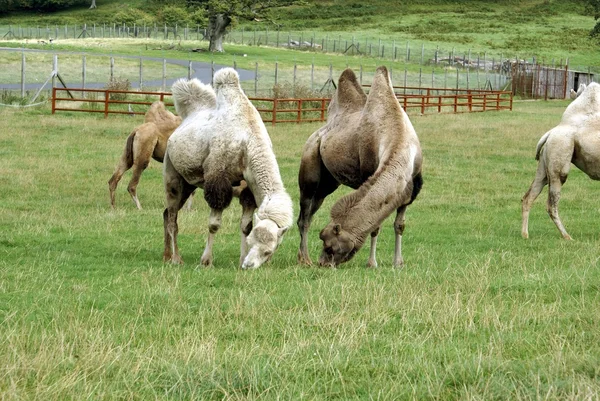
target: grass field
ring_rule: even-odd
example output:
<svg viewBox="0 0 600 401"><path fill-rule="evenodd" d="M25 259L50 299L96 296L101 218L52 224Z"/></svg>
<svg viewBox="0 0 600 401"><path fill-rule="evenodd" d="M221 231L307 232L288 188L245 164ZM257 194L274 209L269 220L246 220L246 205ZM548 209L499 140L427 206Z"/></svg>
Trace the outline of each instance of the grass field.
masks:
<svg viewBox="0 0 600 401"><path fill-rule="evenodd" d="M0 185L0 400L162 399L279 399L584 400L600 398L600 287L597 184L573 168L562 194L561 216L574 241L564 242L545 212L545 190L531 212L529 241L520 238L520 199L533 179L535 146L540 136L558 122L568 102L517 102L514 111L453 115L411 116L424 151L424 189L408 211L403 250L406 266L401 270L392 269L393 237L392 221L388 218L379 238L379 269L364 269L369 249L362 249L352 261L335 270L296 265L299 234L294 226L271 261L256 271L239 271L238 205L227 210L217 240L214 268L198 267L206 236L208 211L201 196L196 197L193 210L180 213L180 248L185 266L162 264L162 219L163 201L161 164L152 161L137 190L145 210L136 211L126 191L127 174L118 190L116 210L110 210L106 183L122 151L127 134L141 119L112 116L108 119L73 113L51 115L48 109L20 110L0 109L2 119ZM302 145L317 125L268 126L284 181L297 209L298 192L296 179ZM332 195L317 214L310 233L310 249L314 260L319 252L318 232L326 223L331 205L346 189Z"/></svg>

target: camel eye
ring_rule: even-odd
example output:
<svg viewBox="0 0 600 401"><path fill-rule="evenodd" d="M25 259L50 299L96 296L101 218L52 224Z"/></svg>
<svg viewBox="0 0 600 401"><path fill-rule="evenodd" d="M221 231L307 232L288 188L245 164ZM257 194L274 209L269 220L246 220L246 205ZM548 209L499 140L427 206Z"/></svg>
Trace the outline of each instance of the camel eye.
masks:
<svg viewBox="0 0 600 401"><path fill-rule="evenodd" d="M333 255L334 253L333 248L331 247L327 247L326 249L325 247L325 252L329 255Z"/></svg>
<svg viewBox="0 0 600 401"><path fill-rule="evenodd" d="M268 250L264 252L263 255L264 256L266 257L272 255L272 251L268 251Z"/></svg>

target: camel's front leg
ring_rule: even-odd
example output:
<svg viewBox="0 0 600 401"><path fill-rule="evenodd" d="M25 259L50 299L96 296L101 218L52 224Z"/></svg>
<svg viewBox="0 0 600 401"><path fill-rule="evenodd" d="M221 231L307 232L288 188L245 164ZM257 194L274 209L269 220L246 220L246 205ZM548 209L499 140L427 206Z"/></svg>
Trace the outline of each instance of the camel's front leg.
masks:
<svg viewBox="0 0 600 401"><path fill-rule="evenodd" d="M177 241L178 229L177 218L178 212L195 188L187 183L173 168L167 157L165 157L165 164L164 177L166 196L166 200L167 206L163 213L164 227L164 248L163 261L179 264L183 263L178 251Z"/></svg>
<svg viewBox="0 0 600 401"><path fill-rule="evenodd" d="M376 250L377 240L380 229L379 226L376 230L371 233L370 255L366 266L369 268L375 268L379 265L377 265L376 256Z"/></svg>
<svg viewBox="0 0 600 401"><path fill-rule="evenodd" d="M255 201L254 197L250 189L246 187L238 195L234 190L234 195L239 197L242 208L242 214L240 226L241 234L240 256L239 265L241 267L247 255L248 250L247 247L247 237L250 233L253 227L253 214L257 207Z"/></svg>
<svg viewBox="0 0 600 401"><path fill-rule="evenodd" d="M216 232L219 230L222 220L222 216L223 210L211 209L209 217L209 233L205 249L201 258L201 263L205 266L210 266L213 260L213 256L212 249Z"/></svg>
<svg viewBox="0 0 600 401"><path fill-rule="evenodd" d="M404 263L401 250L402 237L405 226L405 214L407 205L403 205L397 209L397 215L394 223L395 237L395 248L393 264L394 267L403 267Z"/></svg>

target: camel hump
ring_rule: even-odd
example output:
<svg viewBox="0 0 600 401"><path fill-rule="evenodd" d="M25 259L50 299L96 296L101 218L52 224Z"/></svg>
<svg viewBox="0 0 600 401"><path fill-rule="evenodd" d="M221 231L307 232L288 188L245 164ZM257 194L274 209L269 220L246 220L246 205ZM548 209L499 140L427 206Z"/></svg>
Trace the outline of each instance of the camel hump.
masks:
<svg viewBox="0 0 600 401"><path fill-rule="evenodd" d="M177 113L184 119L194 112L203 109L211 109L216 107L216 96L214 91L210 85L203 84L196 78L189 80L183 78L178 80L173 84L171 89Z"/></svg>
<svg viewBox="0 0 600 401"><path fill-rule="evenodd" d="M391 81L386 66L381 66L377 68L374 76L365 107L365 113L369 114L373 112L373 115L379 115L378 110L391 110L395 107L399 112L401 109L394 93Z"/></svg>
<svg viewBox="0 0 600 401"><path fill-rule="evenodd" d="M155 123L163 119L164 113L170 113L166 109L163 102L159 101L154 101L146 113L144 122L149 123L147 122Z"/></svg>
<svg viewBox="0 0 600 401"><path fill-rule="evenodd" d="M355 74L352 69L348 68L342 72L338 81L338 86L334 98L331 112L335 112L335 110L340 109L349 112L353 112L361 110L364 106L367 98Z"/></svg>
<svg viewBox="0 0 600 401"><path fill-rule="evenodd" d="M214 78L214 85L216 89L222 86L226 85L239 86L239 76L236 70L232 68L228 67L219 70L215 73Z"/></svg>

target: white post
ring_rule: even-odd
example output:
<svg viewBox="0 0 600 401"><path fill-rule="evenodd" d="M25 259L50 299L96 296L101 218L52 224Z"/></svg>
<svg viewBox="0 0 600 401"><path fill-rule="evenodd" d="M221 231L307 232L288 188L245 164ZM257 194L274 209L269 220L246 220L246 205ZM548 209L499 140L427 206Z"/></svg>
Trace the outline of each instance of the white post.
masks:
<svg viewBox="0 0 600 401"><path fill-rule="evenodd" d="M26 67L25 54L23 50L22 55L21 75L21 97L24 98L25 96L25 69Z"/></svg>

